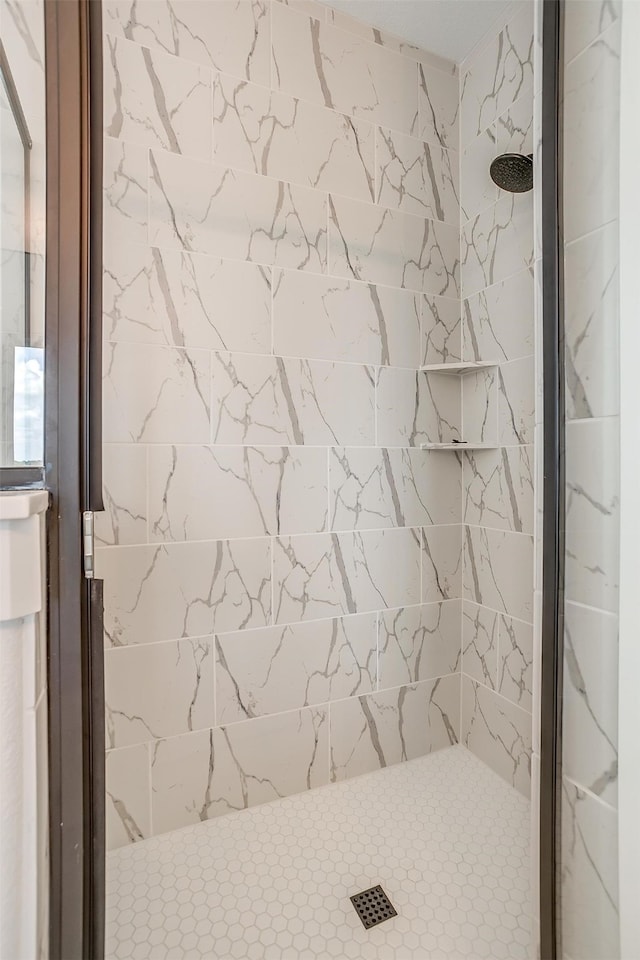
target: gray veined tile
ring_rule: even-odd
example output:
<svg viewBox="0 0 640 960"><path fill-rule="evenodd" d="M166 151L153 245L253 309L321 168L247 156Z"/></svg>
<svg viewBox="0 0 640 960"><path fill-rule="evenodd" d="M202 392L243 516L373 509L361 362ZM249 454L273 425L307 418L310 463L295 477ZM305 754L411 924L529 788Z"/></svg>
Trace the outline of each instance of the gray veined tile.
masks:
<svg viewBox="0 0 640 960"><path fill-rule="evenodd" d="M386 611L380 614L378 641L379 690L430 679L458 672L461 665L461 606L459 601L448 601Z"/></svg>
<svg viewBox="0 0 640 960"><path fill-rule="evenodd" d="M502 695L528 712L532 712L533 696L533 667L534 655L533 626L501 615L499 629L498 662L498 674L497 689ZM534 717L534 723L540 714L536 713Z"/></svg>
<svg viewBox="0 0 640 960"><path fill-rule="evenodd" d="M332 195L329 198L329 272L338 276L455 298L459 295L460 267L459 230L453 225Z"/></svg>
<svg viewBox="0 0 640 960"><path fill-rule="evenodd" d="M374 180L375 128L364 120L354 119L321 106L220 74L214 81L214 161L219 164L368 201L374 200Z"/></svg>
<svg viewBox="0 0 640 960"><path fill-rule="evenodd" d="M407 527L386 530L325 534L280 538L274 544L274 620L278 623L288 623L413 604L420 600L420 554L419 531Z"/></svg>
<svg viewBox="0 0 640 960"><path fill-rule="evenodd" d="M95 523L95 535L98 544L109 545L141 544L147 542L147 446L135 444L104 444L102 469L103 477L103 496L104 510L96 514Z"/></svg>
<svg viewBox="0 0 640 960"><path fill-rule="evenodd" d="M218 724L234 722L370 692L376 688L376 613L226 634L216 639L216 718Z"/></svg>
<svg viewBox="0 0 640 960"><path fill-rule="evenodd" d="M458 77L454 74L449 75L426 64L420 64L418 73L419 135L423 140L448 148L459 149L459 98Z"/></svg>
<svg viewBox="0 0 640 960"><path fill-rule="evenodd" d="M327 450L317 447L312 448L217 446L157 446L149 449L149 529L151 541L208 540L323 531L327 523Z"/></svg>
<svg viewBox="0 0 640 960"><path fill-rule="evenodd" d="M496 366L466 373L461 379L462 409L462 417L461 422L464 427L464 437L466 442L496 443L498 435L498 411L499 407L498 386L499 371Z"/></svg>
<svg viewBox="0 0 640 960"><path fill-rule="evenodd" d="M533 206L531 194L503 194L497 202L477 215L463 226L461 240L461 282L463 298L467 298L493 284L506 279L533 264Z"/></svg>
<svg viewBox="0 0 640 960"><path fill-rule="evenodd" d="M211 638L194 639L136 645L105 651L105 698L107 743L110 748L126 746L210 727L214 721L213 643Z"/></svg>
<svg viewBox="0 0 640 960"><path fill-rule="evenodd" d="M377 395L377 443L382 446L417 447L424 443L447 442L460 437L459 426L461 422L461 393L458 378L447 375L427 375L423 372L389 367L378 369Z"/></svg>
<svg viewBox="0 0 640 960"><path fill-rule="evenodd" d="M480 527L464 526L464 576L463 589L465 598L530 623L533 615L533 538L529 535Z"/></svg>
<svg viewBox="0 0 640 960"><path fill-rule="evenodd" d="M105 136L103 159L103 228L106 248L113 242L120 243L125 237L137 243L146 244L148 239L148 148L142 145L125 143Z"/></svg>
<svg viewBox="0 0 640 960"><path fill-rule="evenodd" d="M424 295L421 301L421 364L440 363L462 359L462 330L460 301L448 298Z"/></svg>
<svg viewBox="0 0 640 960"><path fill-rule="evenodd" d="M415 367L419 348L421 297L413 292L344 279L327 278L290 270L274 272L274 352L279 355L411 367Z"/></svg>
<svg viewBox="0 0 640 960"><path fill-rule="evenodd" d="M261 265L131 243L120 240L105 243L103 289L103 327L105 340L139 342L219 350L237 350L249 353L266 354L271 352L271 270Z"/></svg>
<svg viewBox="0 0 640 960"><path fill-rule="evenodd" d="M468 677L492 689L497 689L499 630L501 617L497 612L468 601L463 602L462 635L462 672Z"/></svg>
<svg viewBox="0 0 640 960"><path fill-rule="evenodd" d="M326 196L318 191L257 175L204 163L160 151L150 151L150 242L158 246L310 271L323 272L326 264Z"/></svg>
<svg viewBox="0 0 640 960"><path fill-rule="evenodd" d="M211 158L211 72L191 62L183 61L121 38L107 35L105 39L104 60L104 127L106 135L129 142L155 147L207 160Z"/></svg>
<svg viewBox="0 0 640 960"><path fill-rule="evenodd" d="M494 450L467 451L463 455L464 483L464 521L473 525L486 526L532 534L534 516L533 450L531 446L504 447Z"/></svg>
<svg viewBox="0 0 640 960"><path fill-rule="evenodd" d="M104 0L104 28L106 33L124 37L151 48L161 50L187 61L191 61L269 86L270 77L270 57L269 4L263 0L219 0L214 3L204 3L199 0L165 0Z"/></svg>
<svg viewBox="0 0 640 960"><path fill-rule="evenodd" d="M360 445L375 443L374 374L372 368L363 365L235 354L212 354L212 438L215 443L339 444Z"/></svg>
<svg viewBox="0 0 640 960"><path fill-rule="evenodd" d="M534 356L503 364L499 367L498 386L498 432L499 442L505 444L530 444L534 442L535 419L535 363Z"/></svg>
<svg viewBox="0 0 640 960"><path fill-rule="evenodd" d="M328 718L326 708L308 708L163 740L154 745L152 756L152 812L154 832L160 833L324 785L328 782Z"/></svg>
<svg viewBox="0 0 640 960"><path fill-rule="evenodd" d="M335 702L330 705L331 729L331 779L335 782L424 755L456 743L459 737L460 683L457 674L438 679Z"/></svg>
<svg viewBox="0 0 640 960"><path fill-rule="evenodd" d="M462 681L462 727L461 740L470 750L528 798L531 788L531 715L508 701L493 691L464 675Z"/></svg>
<svg viewBox="0 0 640 960"><path fill-rule="evenodd" d="M534 355L534 276L532 267L522 270L506 280L498 282L463 300L462 305L463 331L463 356L465 360L485 360L508 361Z"/></svg>
<svg viewBox="0 0 640 960"><path fill-rule="evenodd" d="M96 576L104 581L104 626L106 647L116 647L189 637L196 637L266 625L271 622L271 547L269 538L230 541L181 543L160 545L100 548L96 553Z"/></svg>
<svg viewBox="0 0 640 960"><path fill-rule="evenodd" d="M462 544L462 535L463 529L460 524L425 526L422 531L422 602L427 603L460 598L462 594L462 575L463 571Z"/></svg>
<svg viewBox="0 0 640 960"><path fill-rule="evenodd" d="M434 144L430 144L385 128L377 128L376 133L376 173L377 191L376 202L383 206L458 225L459 221L458 154Z"/></svg>
<svg viewBox="0 0 640 960"><path fill-rule="evenodd" d="M148 743L121 749L108 751L106 755L106 848L110 850L151 837L150 807L150 760Z"/></svg>
<svg viewBox="0 0 640 960"><path fill-rule="evenodd" d="M564 36L564 56L566 64L580 53L610 27L614 22L620 18L622 7L620 0L593 0L587 4L582 0L566 0Z"/></svg>

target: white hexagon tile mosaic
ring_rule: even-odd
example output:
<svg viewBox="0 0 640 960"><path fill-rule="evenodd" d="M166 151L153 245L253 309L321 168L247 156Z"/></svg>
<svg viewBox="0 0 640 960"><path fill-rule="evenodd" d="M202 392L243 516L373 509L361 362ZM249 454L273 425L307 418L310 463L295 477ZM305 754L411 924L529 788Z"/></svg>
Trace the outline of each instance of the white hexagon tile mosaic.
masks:
<svg viewBox="0 0 640 960"><path fill-rule="evenodd" d="M111 959L230 958L253 960L297 960L301 958L367 958L385 960L476 958L527 960L532 956L530 908L529 837L530 803L463 747L456 746L413 761L142 841L108 854L106 956ZM348 897L380 882L399 915L365 931Z"/></svg>

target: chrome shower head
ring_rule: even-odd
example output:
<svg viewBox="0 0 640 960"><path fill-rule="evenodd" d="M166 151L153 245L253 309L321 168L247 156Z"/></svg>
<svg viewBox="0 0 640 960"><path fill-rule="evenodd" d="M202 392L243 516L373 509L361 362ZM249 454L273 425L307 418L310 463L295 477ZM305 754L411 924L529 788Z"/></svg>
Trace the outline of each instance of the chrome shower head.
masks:
<svg viewBox="0 0 640 960"><path fill-rule="evenodd" d="M513 153L506 153L495 158L492 162L490 168L490 174L492 179L500 188L513 193L523 193L533 189L533 154L525 155Z"/></svg>

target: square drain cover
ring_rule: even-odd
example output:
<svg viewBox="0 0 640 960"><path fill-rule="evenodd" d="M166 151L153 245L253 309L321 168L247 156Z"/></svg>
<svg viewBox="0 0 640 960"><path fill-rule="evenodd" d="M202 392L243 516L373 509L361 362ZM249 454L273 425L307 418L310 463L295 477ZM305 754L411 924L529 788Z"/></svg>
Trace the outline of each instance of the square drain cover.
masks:
<svg viewBox="0 0 640 960"><path fill-rule="evenodd" d="M364 927L368 929L380 923L397 915L396 911L380 885L377 885L350 897L350 899Z"/></svg>

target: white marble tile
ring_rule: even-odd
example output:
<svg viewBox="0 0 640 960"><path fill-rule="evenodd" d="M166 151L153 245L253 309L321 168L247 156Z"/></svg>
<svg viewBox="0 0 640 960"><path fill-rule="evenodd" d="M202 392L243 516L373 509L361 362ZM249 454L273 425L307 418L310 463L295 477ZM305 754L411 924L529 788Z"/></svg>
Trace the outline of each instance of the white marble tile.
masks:
<svg viewBox="0 0 640 960"><path fill-rule="evenodd" d="M466 298L499 281L504 280L533 264L533 207L531 194L508 194L504 192L497 202L474 217L463 226L461 240L461 275L462 297Z"/></svg>
<svg viewBox="0 0 640 960"><path fill-rule="evenodd" d="M103 436L104 442L174 442L189 443L208 442L210 433L210 354L200 350L182 350L144 344L122 343L106 343L103 352Z"/></svg>
<svg viewBox="0 0 640 960"><path fill-rule="evenodd" d="M274 619L278 624L414 604L420 600L420 555L418 531L407 527L388 530L325 534L280 538L274 544Z"/></svg>
<svg viewBox="0 0 640 960"><path fill-rule="evenodd" d="M317 191L265 177L202 163L161 151L150 151L149 236L153 245L279 266L322 272L326 261L326 196Z"/></svg>
<svg viewBox="0 0 640 960"><path fill-rule="evenodd" d="M106 35L104 46L104 135L129 142L159 148L205 160L211 160L212 140L211 106L212 98L212 79L210 70L166 54L154 51L122 38Z"/></svg>
<svg viewBox="0 0 640 960"><path fill-rule="evenodd" d="M564 615L563 744L563 770L565 775L611 805L617 806L618 756L618 622L615 616L567 602Z"/></svg>
<svg viewBox="0 0 640 960"><path fill-rule="evenodd" d="M332 14L336 14L337 12L328 7L319 0L275 0L286 5L292 9L305 15L324 22L332 18ZM354 18L346 18L351 20ZM357 23L360 21L353 21Z"/></svg>
<svg viewBox="0 0 640 960"><path fill-rule="evenodd" d="M618 550L619 516L619 425L616 418L594 421L573 421L566 425L566 535L565 594L567 599L614 612L618 606L619 563Z"/></svg>
<svg viewBox="0 0 640 960"><path fill-rule="evenodd" d="M346 444L350 445L373 444L375 440L375 422L374 405L375 395L374 370L363 365L235 354L212 354L212 440L217 443L235 443Z"/></svg>
<svg viewBox="0 0 640 960"><path fill-rule="evenodd" d="M460 598L462 594L462 528L460 524L423 527L422 535L422 599L423 603Z"/></svg>
<svg viewBox="0 0 640 960"><path fill-rule="evenodd" d="M461 393L459 379L450 375L428 374L423 372L389 367L378 370L377 395L377 441L379 445L410 447L419 446L423 443L444 442L460 438L461 408Z"/></svg>
<svg viewBox="0 0 640 960"><path fill-rule="evenodd" d="M535 367L534 356L502 364L499 369L498 388L498 432L499 442L505 444L530 444L534 443L535 421Z"/></svg>
<svg viewBox="0 0 640 960"><path fill-rule="evenodd" d="M418 132L421 138L429 142L457 150L459 145L459 98L458 77L454 74L431 68L428 64L421 64L419 68L419 83L418 94L419 116Z"/></svg>
<svg viewBox="0 0 640 960"><path fill-rule="evenodd" d="M152 343L219 350L236 350L251 353L264 354L271 353L271 270L258 265L119 241L104 244L103 331L106 340Z"/></svg>
<svg viewBox="0 0 640 960"><path fill-rule="evenodd" d="M282 4L275 3L272 10L273 83L278 90L375 123L392 126L406 133L413 132L417 121L417 102L416 63L380 46L338 29L331 24L308 18Z"/></svg>
<svg viewBox="0 0 640 960"><path fill-rule="evenodd" d="M515 447L504 447L494 450L481 450L465 452L463 456L464 482L464 506L463 519L466 523L532 534L534 517L533 448L525 446Z"/></svg>
<svg viewBox="0 0 640 960"><path fill-rule="evenodd" d="M378 641L379 690L430 679L458 672L461 664L461 604L455 600L385 611L380 614Z"/></svg>
<svg viewBox="0 0 640 960"><path fill-rule="evenodd" d="M185 540L210 540L323 531L327 523L327 452L324 448L213 446L170 446L158 445L149 449L149 536L151 542Z"/></svg>
<svg viewBox="0 0 640 960"><path fill-rule="evenodd" d="M329 199L329 273L349 279L357 279L437 295L458 297L460 268L459 232L456 226L332 195Z"/></svg>
<svg viewBox="0 0 640 960"><path fill-rule="evenodd" d="M498 676L497 689L502 695L528 712L532 712L533 698L533 663L534 657L533 626L501 615L499 630L498 665ZM534 722L539 718L539 713L535 713Z"/></svg>
<svg viewBox="0 0 640 960"><path fill-rule="evenodd" d="M104 444L102 450L102 470L104 511L98 512L95 518L95 534L97 543L103 545L114 545L141 544L147 542L147 446L136 444Z"/></svg>
<svg viewBox="0 0 640 960"><path fill-rule="evenodd" d="M502 281L486 288L462 301L463 335L463 359L468 360L486 360L507 361L532 355L534 351L534 280L532 268L527 268Z"/></svg>
<svg viewBox="0 0 640 960"><path fill-rule="evenodd" d="M500 621L500 616L497 612L468 601L463 602L462 637L462 673L492 689L496 689L498 670L498 652Z"/></svg>
<svg viewBox="0 0 640 960"><path fill-rule="evenodd" d="M126 239L146 245L148 230L148 149L143 146L121 142L105 136L103 154L103 231L107 246L112 241L119 243Z"/></svg>
<svg viewBox="0 0 640 960"><path fill-rule="evenodd" d="M412 292L342 279L327 278L290 270L274 272L274 352L281 355L410 367L416 367L419 347L421 298Z"/></svg>
<svg viewBox="0 0 640 960"><path fill-rule="evenodd" d="M619 956L618 863L618 821L616 812L610 807L581 790L567 780L562 781L562 848L560 870L560 902L562 922L561 931L564 955L585 960L596 960Z"/></svg>
<svg viewBox="0 0 640 960"><path fill-rule="evenodd" d="M105 694L107 747L112 748L122 747L210 727L214 722L213 643L210 637L134 645L105 651Z"/></svg>
<svg viewBox="0 0 640 960"><path fill-rule="evenodd" d="M385 128L377 128L376 133L376 202L380 205L437 220L457 225L459 221L458 153Z"/></svg>
<svg viewBox="0 0 640 960"><path fill-rule="evenodd" d="M428 296L424 295L421 302L421 364L438 363L460 360L462 356L462 331L460 302L456 299Z"/></svg>
<svg viewBox="0 0 640 960"><path fill-rule="evenodd" d="M377 614L359 615L227 634L216 639L216 722L221 724L244 720L370 692L376 688Z"/></svg>
<svg viewBox="0 0 640 960"><path fill-rule="evenodd" d="M150 761L148 744L144 743L135 746L107 752L105 761L106 789L106 849L110 850L145 839L151 835L150 806Z"/></svg>
<svg viewBox="0 0 640 960"><path fill-rule="evenodd" d="M619 413L618 265L618 225L613 223L566 246L564 263L566 398L568 419L611 416Z"/></svg>
<svg viewBox="0 0 640 960"><path fill-rule="evenodd" d="M462 723L461 742L508 782L526 796L530 797L531 781L531 715L508 701L495 692L463 675L462 682Z"/></svg>
<svg viewBox="0 0 640 960"><path fill-rule="evenodd" d="M204 3L198 0L105 0L103 18L106 33L125 37L151 48L160 49L183 59L193 61L268 86L270 76L269 33L269 4L263 0L217 0L213 3Z"/></svg>
<svg viewBox="0 0 640 960"><path fill-rule="evenodd" d="M533 612L533 537L523 534L466 525L464 535L464 598L531 623Z"/></svg>
<svg viewBox="0 0 640 960"><path fill-rule="evenodd" d="M564 79L563 125L563 199L564 213L563 228L565 241L569 242L615 219L618 213L619 172L618 151L615 147L619 140L620 22L616 22L596 41L566 67Z"/></svg>
<svg viewBox="0 0 640 960"><path fill-rule="evenodd" d="M339 781L406 760L410 760L456 743L459 737L460 693L459 676L452 675L445 677L330 704L331 736L330 748L331 780Z"/></svg>
<svg viewBox="0 0 640 960"><path fill-rule="evenodd" d="M497 368L489 368L465 374L461 379L461 400L462 404L461 421L464 440L468 442L496 443L498 434L498 380L499 374Z"/></svg>
<svg viewBox="0 0 640 960"><path fill-rule="evenodd" d="M214 161L219 164L368 201L374 200L374 138L375 128L364 120L354 119L321 106L223 75L217 75L214 82Z"/></svg>
<svg viewBox="0 0 640 960"><path fill-rule="evenodd" d="M418 526L428 523L450 523L459 521L461 489L459 464L456 459L417 449L333 448L330 452L329 468L330 504L330 530L371 529L398 526Z"/></svg>
<svg viewBox="0 0 640 960"><path fill-rule="evenodd" d="M308 708L160 741L154 745L152 756L152 816L154 833L160 833L323 785L328 782L328 716L325 708Z"/></svg>
<svg viewBox="0 0 640 960"><path fill-rule="evenodd" d="M568 63L610 27L616 21L620 18L622 6L620 0L569 0L565 0L564 51L563 51L565 62Z"/></svg>
<svg viewBox="0 0 640 960"><path fill-rule="evenodd" d="M96 551L96 576L104 581L104 621L106 646L117 646L208 635L218 632L262 626L271 622L271 559L269 538L258 540L240 540L232 542L198 542L149 546L103 548Z"/></svg>

